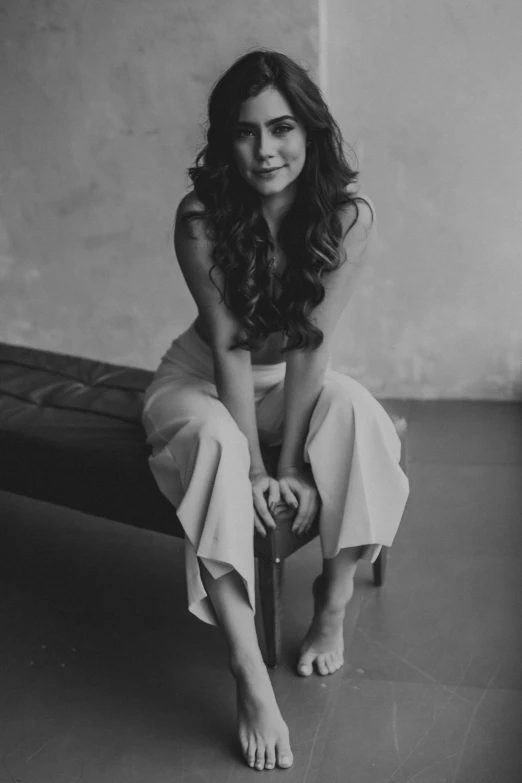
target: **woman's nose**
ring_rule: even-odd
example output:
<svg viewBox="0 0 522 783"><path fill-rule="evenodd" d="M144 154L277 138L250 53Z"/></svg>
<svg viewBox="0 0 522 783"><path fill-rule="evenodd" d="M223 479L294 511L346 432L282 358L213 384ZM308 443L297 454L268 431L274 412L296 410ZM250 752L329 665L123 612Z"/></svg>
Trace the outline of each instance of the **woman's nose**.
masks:
<svg viewBox="0 0 522 783"><path fill-rule="evenodd" d="M261 133L259 137L257 148L257 153L259 157L272 157L274 153L275 149L274 140L269 133Z"/></svg>

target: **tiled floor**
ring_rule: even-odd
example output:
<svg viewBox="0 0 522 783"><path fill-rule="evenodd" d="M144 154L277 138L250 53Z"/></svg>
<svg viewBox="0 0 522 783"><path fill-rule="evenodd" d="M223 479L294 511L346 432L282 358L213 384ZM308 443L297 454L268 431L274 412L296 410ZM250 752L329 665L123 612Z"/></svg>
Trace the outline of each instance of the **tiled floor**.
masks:
<svg viewBox="0 0 522 783"><path fill-rule="evenodd" d="M372 585L369 564L362 563L346 626L347 667L332 677L300 679L291 672L297 645L307 626L310 608L309 586L320 562L315 542L287 561L284 661L272 678L291 734L296 763L290 771L257 772L244 767L235 745L233 684L226 667L225 647L217 631L188 615L185 608L182 542L0 494L0 783L235 783L261 778L306 783L521 783L522 771L522 403L412 402L404 405L409 423L411 498L390 558L386 584L381 590Z"/></svg>

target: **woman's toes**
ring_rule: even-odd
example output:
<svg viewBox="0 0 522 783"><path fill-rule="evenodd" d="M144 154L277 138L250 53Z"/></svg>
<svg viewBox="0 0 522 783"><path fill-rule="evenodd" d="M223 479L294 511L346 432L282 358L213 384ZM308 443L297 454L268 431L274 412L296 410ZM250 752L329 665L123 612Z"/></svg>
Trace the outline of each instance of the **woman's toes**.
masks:
<svg viewBox="0 0 522 783"><path fill-rule="evenodd" d="M256 743L252 740L248 744L247 751L245 756L247 764L252 768L255 766L256 758Z"/></svg>
<svg viewBox="0 0 522 783"><path fill-rule="evenodd" d="M318 671L320 675L324 676L330 674L329 669L326 660L325 661L326 656L322 655L317 657L316 662Z"/></svg>
<svg viewBox="0 0 522 783"><path fill-rule="evenodd" d="M276 761L275 750L274 748L266 747L265 765L265 769L274 769Z"/></svg>
<svg viewBox="0 0 522 783"><path fill-rule="evenodd" d="M265 766L265 750L264 746L258 746L256 754L255 768L258 770L263 770Z"/></svg>
<svg viewBox="0 0 522 783"><path fill-rule="evenodd" d="M315 654L310 653L306 653L302 655L298 663L297 670L300 675L305 676L310 676L313 671L313 661L315 657Z"/></svg>
<svg viewBox="0 0 522 783"><path fill-rule="evenodd" d="M277 754L277 762L279 767L283 768L287 768L291 766L293 762L293 756L289 748L281 748L283 749L278 749Z"/></svg>
<svg viewBox="0 0 522 783"><path fill-rule="evenodd" d="M239 738L241 747L241 750L244 758L247 762L248 764L248 739L245 735L240 734Z"/></svg>
<svg viewBox="0 0 522 783"><path fill-rule="evenodd" d="M327 656L326 660L326 664L328 669L329 674L333 674L339 667L337 661L337 657L335 653L332 653Z"/></svg>

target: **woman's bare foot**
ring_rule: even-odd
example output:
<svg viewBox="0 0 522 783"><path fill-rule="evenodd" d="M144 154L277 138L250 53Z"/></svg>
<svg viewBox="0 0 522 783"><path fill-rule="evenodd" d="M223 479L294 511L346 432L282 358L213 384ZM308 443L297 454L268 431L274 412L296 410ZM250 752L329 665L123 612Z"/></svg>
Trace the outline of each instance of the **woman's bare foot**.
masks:
<svg viewBox="0 0 522 783"><path fill-rule="evenodd" d="M327 601L323 576L318 576L313 585L314 605L314 614L311 625L302 643L297 668L298 673L302 676L311 676L315 664L317 670L320 675L332 674L344 664L344 649L343 626L346 606L353 593L353 581L349 590L335 600Z"/></svg>
<svg viewBox="0 0 522 783"><path fill-rule="evenodd" d="M244 758L249 766L258 770L273 769L276 765L284 769L293 765L293 755L290 748L288 728L282 717L277 704L269 676L261 657L256 661L246 657L241 661L237 660L231 664L231 670L236 680L237 696L238 732Z"/></svg>

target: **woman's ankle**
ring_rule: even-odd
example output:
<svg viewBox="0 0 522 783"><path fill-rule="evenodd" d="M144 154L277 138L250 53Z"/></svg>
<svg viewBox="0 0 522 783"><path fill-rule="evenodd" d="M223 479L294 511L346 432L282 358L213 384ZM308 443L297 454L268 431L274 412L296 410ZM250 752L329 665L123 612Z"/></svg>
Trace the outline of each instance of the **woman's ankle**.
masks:
<svg viewBox="0 0 522 783"><path fill-rule="evenodd" d="M326 575L322 574L320 580L315 587L314 594L317 594L317 599L318 607L322 613L332 615L344 615L347 605L353 596L354 590L354 583L353 578L340 581L331 580Z"/></svg>

